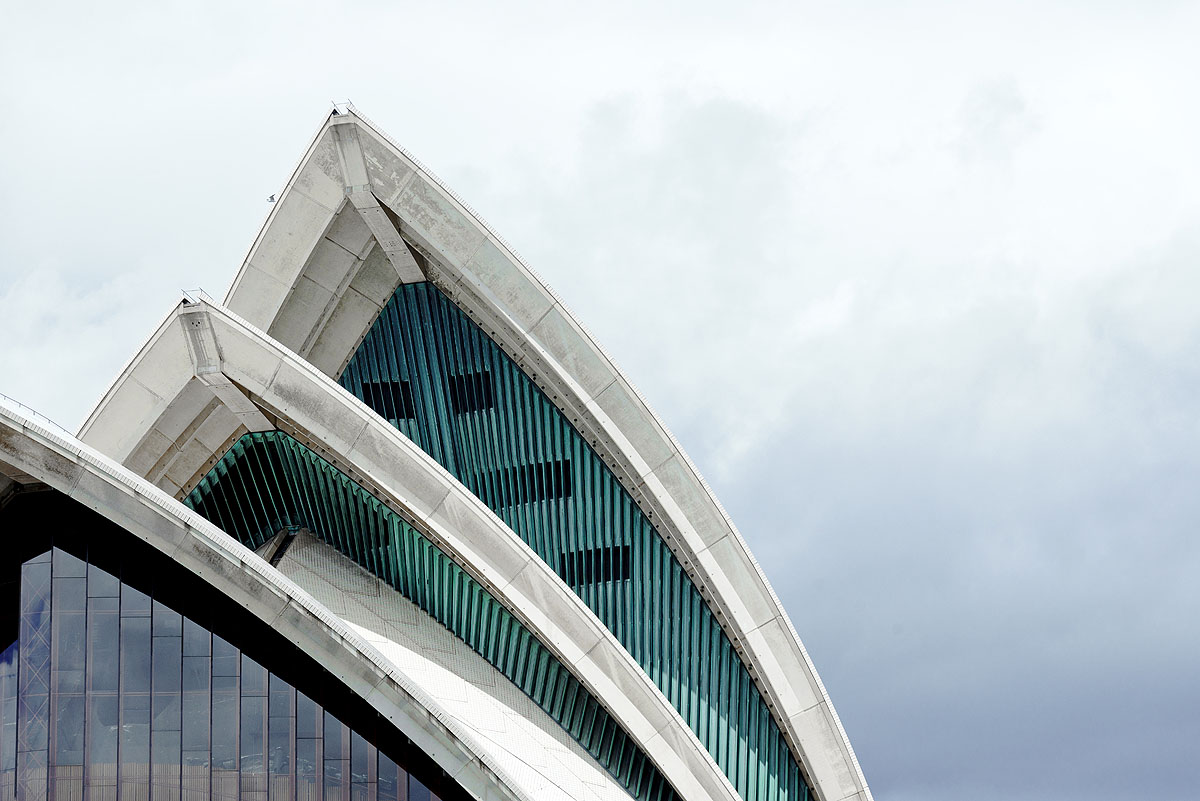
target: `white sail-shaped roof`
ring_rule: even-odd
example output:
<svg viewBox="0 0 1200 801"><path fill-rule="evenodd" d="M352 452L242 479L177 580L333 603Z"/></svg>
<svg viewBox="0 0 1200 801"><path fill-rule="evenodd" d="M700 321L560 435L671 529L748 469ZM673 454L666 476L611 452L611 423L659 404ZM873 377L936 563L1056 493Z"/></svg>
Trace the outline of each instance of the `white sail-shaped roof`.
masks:
<svg viewBox="0 0 1200 801"><path fill-rule="evenodd" d="M818 796L831 801L872 797L837 714L791 622L739 532L671 434L613 362L552 290L464 203L421 164L353 109L329 115L283 192L228 292L225 305L331 376L338 377L398 284L428 280L457 304L533 378L603 458L655 525L694 583L709 600L726 633L737 648Z"/></svg>

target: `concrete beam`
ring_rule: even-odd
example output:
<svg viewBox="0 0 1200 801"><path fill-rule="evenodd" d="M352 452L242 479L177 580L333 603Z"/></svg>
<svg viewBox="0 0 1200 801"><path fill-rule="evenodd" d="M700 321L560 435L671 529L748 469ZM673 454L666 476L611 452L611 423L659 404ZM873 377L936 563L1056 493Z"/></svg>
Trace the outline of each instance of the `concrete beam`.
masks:
<svg viewBox="0 0 1200 801"><path fill-rule="evenodd" d="M210 389L224 407L249 431L259 432L274 430L274 426L269 422L250 398L228 378L223 369L219 346L216 341L208 315L193 306L183 309L179 319L186 338L194 374L199 381Z"/></svg>
<svg viewBox="0 0 1200 801"><path fill-rule="evenodd" d="M344 177L346 195L365 221L395 270L400 283L420 282L426 279L399 233L372 192L365 161L358 139L358 127L353 124L335 124L330 128L337 146Z"/></svg>

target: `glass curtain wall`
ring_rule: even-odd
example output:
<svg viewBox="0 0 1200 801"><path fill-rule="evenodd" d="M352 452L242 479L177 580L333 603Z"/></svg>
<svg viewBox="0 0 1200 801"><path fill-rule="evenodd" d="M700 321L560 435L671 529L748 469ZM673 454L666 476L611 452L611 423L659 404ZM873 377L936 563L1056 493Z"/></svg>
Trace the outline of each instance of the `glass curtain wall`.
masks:
<svg viewBox="0 0 1200 801"><path fill-rule="evenodd" d="M339 383L428 453L485 503L558 574L612 632L683 717L745 801L806 801L810 796L801 769L745 664L708 604L650 520L598 454L540 387L466 314L430 282L400 285L339 377Z"/></svg>
<svg viewBox="0 0 1200 801"><path fill-rule="evenodd" d="M201 801L208 798L230 801L437 801L438 796L362 735L230 642L107 572L56 547L21 564L18 639L0 653L0 796L21 801Z"/></svg>
<svg viewBox="0 0 1200 801"><path fill-rule="evenodd" d="M303 527L401 593L470 646L540 706L638 801L678 801L678 794L625 729L540 640L458 564L411 525L346 474L289 435L278 431L243 434L183 501L250 549L258 549L282 530Z"/></svg>

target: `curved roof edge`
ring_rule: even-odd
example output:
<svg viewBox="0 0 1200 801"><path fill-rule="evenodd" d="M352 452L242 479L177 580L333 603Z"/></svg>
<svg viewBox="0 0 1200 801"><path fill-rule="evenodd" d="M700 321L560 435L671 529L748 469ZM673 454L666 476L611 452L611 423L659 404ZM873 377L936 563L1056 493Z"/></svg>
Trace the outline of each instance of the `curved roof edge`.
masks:
<svg viewBox="0 0 1200 801"><path fill-rule="evenodd" d="M386 210L399 235L426 258L427 277L473 317L528 372L581 431L647 513L706 598L748 666L772 712L823 801L873 798L841 721L791 621L739 531L670 431L553 290L463 201L422 164L356 110L326 118L253 245L226 298L226 304L263 329L270 330L348 196L362 198L365 191ZM357 340L342 333L339 342L349 343L340 364L348 360L366 328L360 324ZM336 375L337 362L327 358L319 366ZM353 147L343 145L353 128Z"/></svg>
<svg viewBox="0 0 1200 801"><path fill-rule="evenodd" d="M623 726L684 798L737 801L739 796L714 760L663 694L582 600L493 512L425 452L319 370L226 309L203 301L177 305L129 368L114 383L85 425L80 438L169 492L184 496L239 437L248 431L280 429L295 436L405 518L467 570L555 654Z"/></svg>
<svg viewBox="0 0 1200 801"><path fill-rule="evenodd" d="M78 440L0 397L0 462L90 508L158 550L235 601L296 644L384 716L467 791L479 799L507 798L533 801L537 796L530 794L493 755L468 723L446 712L436 698L394 666L370 643L293 581L269 566L267 562L164 492Z"/></svg>

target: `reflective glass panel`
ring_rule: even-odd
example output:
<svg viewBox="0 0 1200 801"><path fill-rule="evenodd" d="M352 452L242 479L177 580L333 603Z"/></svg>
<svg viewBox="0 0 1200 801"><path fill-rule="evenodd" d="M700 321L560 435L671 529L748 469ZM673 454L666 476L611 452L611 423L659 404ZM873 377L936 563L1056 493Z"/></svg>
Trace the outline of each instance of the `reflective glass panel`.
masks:
<svg viewBox="0 0 1200 801"><path fill-rule="evenodd" d="M364 736L238 647L159 600L66 552L55 550L21 565L18 641L0 653L0 800L40 801L377 801L376 778L382 765L385 801L403 801L396 776L405 774Z"/></svg>

